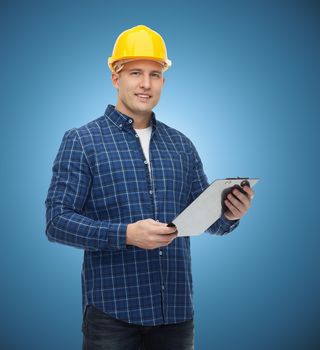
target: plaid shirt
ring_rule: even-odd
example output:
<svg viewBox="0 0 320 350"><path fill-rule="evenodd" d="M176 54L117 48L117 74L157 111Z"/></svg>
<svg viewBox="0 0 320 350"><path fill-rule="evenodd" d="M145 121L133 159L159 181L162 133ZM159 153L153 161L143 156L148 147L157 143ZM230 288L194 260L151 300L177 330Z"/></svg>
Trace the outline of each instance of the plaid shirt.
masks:
<svg viewBox="0 0 320 350"><path fill-rule="evenodd" d="M103 116L79 128L66 131L53 165L53 174L46 201L46 233L49 240L84 249L84 259L82 275L83 309L90 304L118 319L131 323L143 325L157 325L183 322L193 317L191 264L189 236L176 238L169 246L158 249L147 250L126 244L126 224L149 218L163 222L170 222L209 185L203 170L202 163L194 146L186 136L156 119L153 113L151 122L152 130L150 149L151 175L148 168L139 139L133 127L133 119L118 112L113 105L109 105ZM222 235L234 229L238 224L222 217L208 229L209 233Z"/></svg>

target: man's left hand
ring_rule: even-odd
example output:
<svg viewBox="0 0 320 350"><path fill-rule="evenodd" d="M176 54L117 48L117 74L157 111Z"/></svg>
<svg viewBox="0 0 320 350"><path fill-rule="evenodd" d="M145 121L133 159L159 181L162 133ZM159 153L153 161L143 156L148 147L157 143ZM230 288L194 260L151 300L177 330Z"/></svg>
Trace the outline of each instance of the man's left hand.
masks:
<svg viewBox="0 0 320 350"><path fill-rule="evenodd" d="M243 217L251 206L251 202L254 196L254 192L252 190L249 186L245 186L242 188L245 192L246 193L241 193L237 188L233 189L231 193L228 194L227 198L224 202L226 206L228 209L224 214L225 217L230 220L237 220Z"/></svg>

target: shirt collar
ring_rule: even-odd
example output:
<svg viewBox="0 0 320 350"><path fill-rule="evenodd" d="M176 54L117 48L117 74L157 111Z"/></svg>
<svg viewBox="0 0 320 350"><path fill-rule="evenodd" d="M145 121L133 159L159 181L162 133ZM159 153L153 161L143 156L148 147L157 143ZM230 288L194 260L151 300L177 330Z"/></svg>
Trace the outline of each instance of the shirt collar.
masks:
<svg viewBox="0 0 320 350"><path fill-rule="evenodd" d="M134 123L134 119L120 112L116 109L114 105L109 104L106 109L105 114L106 117L120 129L132 129ZM152 112L151 120L151 124L153 128L155 128L157 124L157 122L156 117L154 112Z"/></svg>

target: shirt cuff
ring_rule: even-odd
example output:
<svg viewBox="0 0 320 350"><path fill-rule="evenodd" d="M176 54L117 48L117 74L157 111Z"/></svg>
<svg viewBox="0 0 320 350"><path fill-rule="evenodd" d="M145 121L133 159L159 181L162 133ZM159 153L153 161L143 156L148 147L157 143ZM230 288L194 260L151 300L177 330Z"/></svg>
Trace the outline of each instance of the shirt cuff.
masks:
<svg viewBox="0 0 320 350"><path fill-rule="evenodd" d="M222 226L228 230L235 228L237 226L238 226L240 219L235 220L231 220L227 219L224 215L221 216Z"/></svg>
<svg viewBox="0 0 320 350"><path fill-rule="evenodd" d="M103 227L106 231L107 242L106 243L106 247L100 247L103 249L121 250L126 249L126 238L127 224L105 223L107 224Z"/></svg>

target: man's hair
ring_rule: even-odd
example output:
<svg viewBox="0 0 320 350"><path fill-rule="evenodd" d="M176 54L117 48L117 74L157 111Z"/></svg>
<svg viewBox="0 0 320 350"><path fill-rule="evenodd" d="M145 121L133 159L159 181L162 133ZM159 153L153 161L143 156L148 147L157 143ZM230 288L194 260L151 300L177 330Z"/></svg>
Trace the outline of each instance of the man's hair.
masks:
<svg viewBox="0 0 320 350"><path fill-rule="evenodd" d="M120 60L115 62L113 66L113 69L115 73L119 73L123 68L125 64L126 63L137 60L138 59L127 59L123 60ZM154 61L160 63L162 67L163 70L165 66L165 64L163 62L154 60Z"/></svg>

